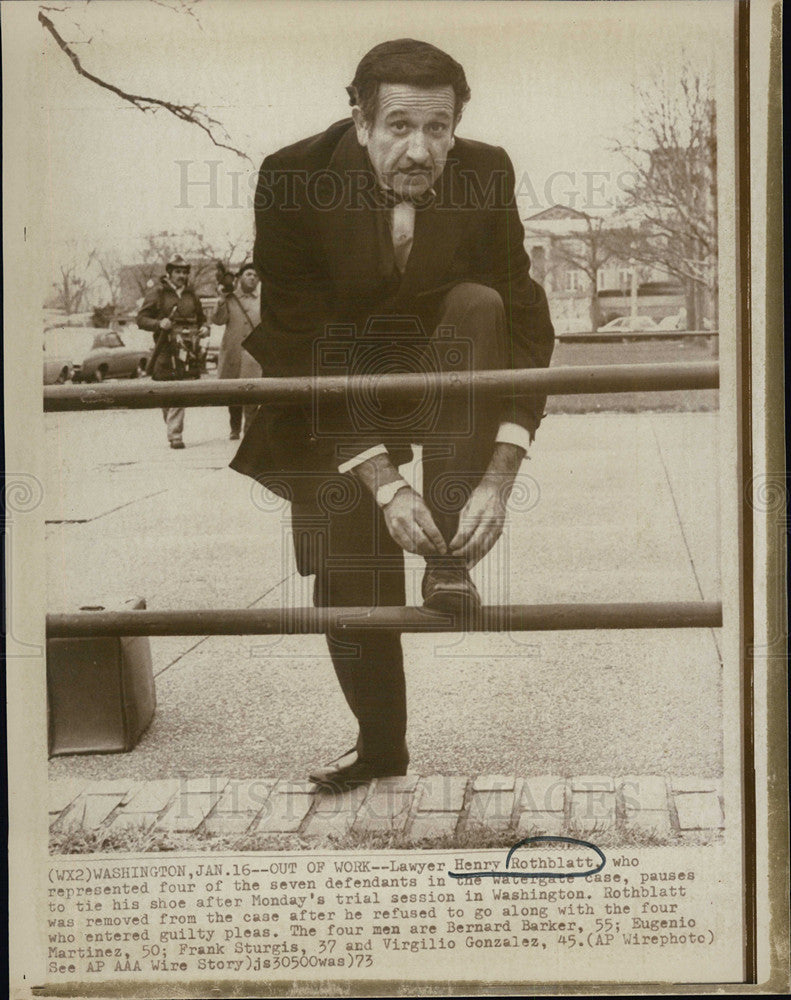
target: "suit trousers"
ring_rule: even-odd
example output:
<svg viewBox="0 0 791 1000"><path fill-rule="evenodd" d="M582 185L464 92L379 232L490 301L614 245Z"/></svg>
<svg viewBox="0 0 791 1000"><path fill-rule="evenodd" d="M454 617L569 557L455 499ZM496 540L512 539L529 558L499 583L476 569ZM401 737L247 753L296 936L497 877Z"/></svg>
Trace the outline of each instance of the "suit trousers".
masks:
<svg viewBox="0 0 791 1000"><path fill-rule="evenodd" d="M310 500L292 503L292 530L299 571L303 575L315 574L314 606L363 607L405 605L404 555L387 530L385 520L373 497L352 474L323 476ZM385 759L403 751L407 721L406 690L400 632L391 629L347 628L327 631L326 639L337 678L358 725L357 752L368 760ZM503 410L498 400L476 399L473 394L458 399L430 399L431 423L418 431L414 443L423 444L423 496L442 535L449 542L457 530L460 511L489 464ZM504 306L499 293L487 286L464 282L445 294L429 354L439 371L447 364L458 370L458 355L448 350L448 331L452 332L456 350L466 351L470 370L508 368Z"/></svg>

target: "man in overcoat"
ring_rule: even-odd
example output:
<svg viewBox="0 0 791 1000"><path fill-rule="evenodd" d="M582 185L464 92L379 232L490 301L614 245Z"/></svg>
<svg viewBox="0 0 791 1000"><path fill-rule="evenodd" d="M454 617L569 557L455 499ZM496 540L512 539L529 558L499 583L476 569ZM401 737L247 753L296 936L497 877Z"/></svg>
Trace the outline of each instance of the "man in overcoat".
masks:
<svg viewBox="0 0 791 1000"><path fill-rule="evenodd" d="M218 379L237 379L260 378L261 367L243 347L242 343L260 321L260 300L257 293L258 279L253 263L245 262L237 272L235 287L227 293L221 288L219 302L212 319L213 324L225 327L218 357L217 374ZM244 424L245 433L257 409L257 405L229 405L230 427L230 439L238 440Z"/></svg>
<svg viewBox="0 0 791 1000"><path fill-rule="evenodd" d="M531 277L515 196L514 169L504 149L455 136L469 91L463 68L447 54L424 42L404 39L380 44L364 56L348 89L353 116L264 159L256 194L255 264L262 282L261 323L244 344L269 376L414 372L425 375L421 399L381 400L372 392L351 393L345 407L325 406L323 399L261 407L231 465L289 500L298 571L315 575L314 604L333 607L405 605L404 550L426 557L421 593L426 607L451 615L473 615L481 601L468 570L490 550L502 532L510 488L543 414L544 396L445 396L430 384L429 372L530 368L549 365L554 336L544 292ZM344 788L407 771L406 694L400 633L390 629L329 629L326 638L337 677L358 726L355 748L309 776L322 787ZM403 480L398 468L412 458L411 444L422 444L422 491Z"/></svg>

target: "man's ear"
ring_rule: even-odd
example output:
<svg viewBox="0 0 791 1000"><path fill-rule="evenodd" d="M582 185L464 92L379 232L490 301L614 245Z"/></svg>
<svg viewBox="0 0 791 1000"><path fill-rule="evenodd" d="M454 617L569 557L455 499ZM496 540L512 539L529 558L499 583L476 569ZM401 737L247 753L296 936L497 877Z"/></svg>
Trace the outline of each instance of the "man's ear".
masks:
<svg viewBox="0 0 791 1000"><path fill-rule="evenodd" d="M358 141L361 146L367 147L369 138L369 128L362 109L358 106L352 106L352 116L356 131Z"/></svg>

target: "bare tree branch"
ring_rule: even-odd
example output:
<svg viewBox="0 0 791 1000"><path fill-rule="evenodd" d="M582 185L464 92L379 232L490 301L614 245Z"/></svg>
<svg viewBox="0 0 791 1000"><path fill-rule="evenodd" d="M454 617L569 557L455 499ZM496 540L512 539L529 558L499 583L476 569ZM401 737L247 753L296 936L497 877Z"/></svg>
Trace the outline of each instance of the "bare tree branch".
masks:
<svg viewBox="0 0 791 1000"><path fill-rule="evenodd" d="M203 30L200 20L195 13L192 7L199 3L201 0L192 0L191 4L188 0L176 0L172 3L166 2L166 0L150 0L156 5L173 12L186 14L193 18L202 32Z"/></svg>
<svg viewBox="0 0 791 1000"><path fill-rule="evenodd" d="M638 219L640 224L623 235L632 259L658 264L668 273L684 282L695 312L695 303L707 297L716 319L718 234L716 171L717 155L716 107L708 78L687 63L677 80L658 79L636 90L638 112L633 123L631 139L614 142L612 150L622 155L632 169L634 180L623 206L627 216Z"/></svg>
<svg viewBox="0 0 791 1000"><path fill-rule="evenodd" d="M183 122L195 125L205 133L214 146L230 151L251 163L250 157L231 143L230 138L222 123L210 116L196 105L187 105L131 93L95 75L83 67L79 58L70 45L64 40L51 20L39 9L38 20L54 39L60 48L67 56L78 74L101 88L110 92L144 112L152 113L162 109Z"/></svg>
<svg viewBox="0 0 791 1000"><path fill-rule="evenodd" d="M599 327L601 316L597 285L598 273L615 254L602 218L595 218L583 213L586 225L586 230L569 234L559 239L552 232L536 229L531 231L538 235L550 239L552 248L553 270L560 264L582 271L589 280L589 309L592 329Z"/></svg>

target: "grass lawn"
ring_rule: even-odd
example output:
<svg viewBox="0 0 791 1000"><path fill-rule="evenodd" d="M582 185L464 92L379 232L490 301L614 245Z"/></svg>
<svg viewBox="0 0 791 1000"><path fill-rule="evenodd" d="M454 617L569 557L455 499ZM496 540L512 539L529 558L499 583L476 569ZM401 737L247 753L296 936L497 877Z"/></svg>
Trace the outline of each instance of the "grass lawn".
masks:
<svg viewBox="0 0 791 1000"><path fill-rule="evenodd" d="M550 367L710 361L717 360L715 340L713 350L707 338L688 338L675 341L653 341L626 343L557 343ZM662 412L716 411L719 407L717 390L681 390L677 391L610 393L590 395L553 396L548 399L546 413L627 412L657 411Z"/></svg>

